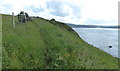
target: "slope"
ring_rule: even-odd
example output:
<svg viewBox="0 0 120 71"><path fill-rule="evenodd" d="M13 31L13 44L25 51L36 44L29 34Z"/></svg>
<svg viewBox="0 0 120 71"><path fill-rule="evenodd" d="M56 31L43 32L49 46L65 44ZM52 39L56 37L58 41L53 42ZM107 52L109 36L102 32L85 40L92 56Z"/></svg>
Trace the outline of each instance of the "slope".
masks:
<svg viewBox="0 0 120 71"><path fill-rule="evenodd" d="M79 37L75 31L74 31L69 27L63 23L52 20L48 20L41 18L34 18L33 21L30 21L26 23L21 24L17 24L17 17L15 17L16 21L15 22L16 24L14 28L12 25L12 20L10 15L1 15L3 16L2 21L3 21L2 28L2 45L3 45L2 49L3 55L2 62L2 68L5 69L34 69L32 68L39 69L82 69L106 69L104 68L110 69L114 69L118 67L117 58L115 58L108 54L86 43Z"/></svg>

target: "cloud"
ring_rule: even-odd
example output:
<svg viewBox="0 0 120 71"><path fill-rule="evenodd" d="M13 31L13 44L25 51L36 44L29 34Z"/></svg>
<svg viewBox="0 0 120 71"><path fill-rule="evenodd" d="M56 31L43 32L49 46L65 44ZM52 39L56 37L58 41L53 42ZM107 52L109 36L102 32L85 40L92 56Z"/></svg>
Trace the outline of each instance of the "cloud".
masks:
<svg viewBox="0 0 120 71"><path fill-rule="evenodd" d="M85 21L87 21L89 19L102 20L100 19L107 20L116 20L117 21L118 19L117 15L118 17L118 5L117 7L118 3L118 0L88 0L90 1L85 0L83 3L85 4L84 7L83 7L81 12L82 18L81 20L85 23ZM93 21L89 21L89 23L91 22ZM98 23L94 23L92 24L96 24Z"/></svg>
<svg viewBox="0 0 120 71"><path fill-rule="evenodd" d="M27 6L25 7L27 11L28 10L31 11L35 13L40 13L44 11L44 9L40 7L41 6L36 7L32 5L31 6Z"/></svg>
<svg viewBox="0 0 120 71"><path fill-rule="evenodd" d="M34 16L38 16L48 19L55 18L56 20L68 23L79 24L90 24L88 23L97 24L108 24L110 23L114 25L115 24L117 24L118 18L118 1L120 1L120 0L68 0L70 1L66 0L61 0L63 1L59 0L32 0L26 1L28 0L22 0L18 2L17 0L1 0L0 7L0 13L12 14L10 13L15 12L13 13L17 14L21 11L25 11L29 13L27 14ZM117 22L113 22L112 20L116 21Z"/></svg>
<svg viewBox="0 0 120 71"><path fill-rule="evenodd" d="M13 9L12 5L8 4L3 4L1 8L0 7L0 12L7 13L11 13L12 9Z"/></svg>
<svg viewBox="0 0 120 71"><path fill-rule="evenodd" d="M68 13L63 10L64 7L62 3L58 2L47 2L47 8L51 10L50 13L53 15L63 17L68 16Z"/></svg>
<svg viewBox="0 0 120 71"><path fill-rule="evenodd" d="M81 7L78 6L72 3L65 3L72 9L73 15L74 16L80 18L81 17L80 10Z"/></svg>
<svg viewBox="0 0 120 71"><path fill-rule="evenodd" d="M72 16L80 18L80 7L79 7L76 5L70 3L62 2L58 2L60 1L56 2L48 2L46 3L47 7L47 9L50 9L51 14L57 16L63 17L70 16ZM72 15L70 15L70 14L71 14Z"/></svg>
<svg viewBox="0 0 120 71"><path fill-rule="evenodd" d="M95 25L95 24L100 25L106 24L107 25L117 25L117 23L118 25L117 20L110 20L98 19L100 20L94 19L87 19L85 22L85 23Z"/></svg>

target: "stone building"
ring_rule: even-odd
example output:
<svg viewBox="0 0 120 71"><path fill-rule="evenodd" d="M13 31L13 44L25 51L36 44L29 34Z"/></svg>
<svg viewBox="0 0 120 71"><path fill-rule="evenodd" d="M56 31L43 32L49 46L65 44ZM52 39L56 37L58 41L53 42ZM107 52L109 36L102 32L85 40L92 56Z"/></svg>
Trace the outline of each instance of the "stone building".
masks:
<svg viewBox="0 0 120 71"><path fill-rule="evenodd" d="M18 21L22 23L28 22L30 19L29 15L23 11L22 11L16 16L18 17Z"/></svg>

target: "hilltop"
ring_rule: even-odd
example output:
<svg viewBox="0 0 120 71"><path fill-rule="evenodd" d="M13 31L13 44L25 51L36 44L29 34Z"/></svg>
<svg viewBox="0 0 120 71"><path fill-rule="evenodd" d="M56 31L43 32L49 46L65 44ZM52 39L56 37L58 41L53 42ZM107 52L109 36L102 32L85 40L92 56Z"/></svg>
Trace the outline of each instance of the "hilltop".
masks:
<svg viewBox="0 0 120 71"><path fill-rule="evenodd" d="M2 27L2 46L3 44L2 51L3 55L2 62L2 68L5 69L114 69L118 68L118 62L117 58L113 57L105 52L88 44L82 40L74 30L65 24L54 20L48 20L38 17L34 17L34 19L33 20L26 23L21 24L17 24L17 17L15 17L15 22L16 24L14 28L12 25L12 16L10 15L2 15L2 22L3 20Z"/></svg>

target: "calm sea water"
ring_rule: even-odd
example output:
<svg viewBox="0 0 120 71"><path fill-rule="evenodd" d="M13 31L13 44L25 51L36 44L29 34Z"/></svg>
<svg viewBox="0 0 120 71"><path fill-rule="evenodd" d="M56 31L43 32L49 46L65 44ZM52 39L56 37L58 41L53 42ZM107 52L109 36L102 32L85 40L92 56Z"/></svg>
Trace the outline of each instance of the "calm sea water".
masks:
<svg viewBox="0 0 120 71"><path fill-rule="evenodd" d="M92 45L110 54L115 57L118 57L118 29L114 29L110 28L112 29L108 28L73 28L79 35L83 40ZM109 46L112 46L112 48L109 48Z"/></svg>

